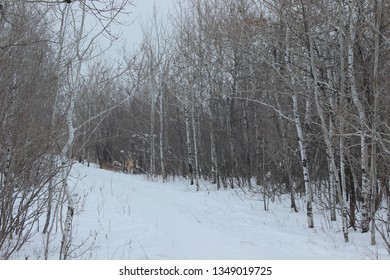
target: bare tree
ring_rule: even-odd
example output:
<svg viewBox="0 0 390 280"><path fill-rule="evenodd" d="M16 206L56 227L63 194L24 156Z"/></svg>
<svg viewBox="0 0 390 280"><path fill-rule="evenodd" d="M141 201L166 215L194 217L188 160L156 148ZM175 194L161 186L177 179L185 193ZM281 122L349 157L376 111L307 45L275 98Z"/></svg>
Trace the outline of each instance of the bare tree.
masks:
<svg viewBox="0 0 390 280"><path fill-rule="evenodd" d="M0 22L0 80L2 84L0 104L1 108L1 117L0 154L1 158L0 171L1 178L0 185L0 258L7 259L16 256L21 249L39 229L39 220L46 210L48 198L47 183L58 174L59 169L46 169L50 162L49 154L58 136L58 131L53 131L47 117L51 115L53 100L51 92L55 87L55 78L53 64L55 56L50 44L50 27L46 21L48 10L38 7L27 6L22 3L5 3L2 7Z"/></svg>

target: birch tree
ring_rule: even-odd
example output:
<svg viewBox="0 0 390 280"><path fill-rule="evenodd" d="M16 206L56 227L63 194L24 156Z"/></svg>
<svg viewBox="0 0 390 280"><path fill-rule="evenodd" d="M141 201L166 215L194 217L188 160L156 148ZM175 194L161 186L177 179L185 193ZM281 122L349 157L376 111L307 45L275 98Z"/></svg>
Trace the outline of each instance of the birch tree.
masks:
<svg viewBox="0 0 390 280"><path fill-rule="evenodd" d="M295 87L295 82L292 70L290 56L290 48L289 44L290 38L290 32L287 26L286 31L286 38L285 61L291 85L292 95L293 110L295 125L298 137L298 141L301 159L302 168L303 172L304 182L306 193L306 206L308 226L310 228L314 228L313 209L313 195L312 188L310 180L310 173L308 164L307 147L306 148L304 133L302 125L299 111L298 96L297 90Z"/></svg>
<svg viewBox="0 0 390 280"><path fill-rule="evenodd" d="M144 41L143 43L147 57L149 61L149 73L148 77L149 83L148 85L151 96L151 135L155 135L155 114L158 113L159 127L159 153L160 173L162 176L164 181L166 180L165 155L165 114L164 116L165 92L167 89L168 80L171 64L171 56L168 41L168 34L166 31L166 26L163 24L159 24L158 12L154 6L152 23L148 30L144 30ZM151 169L155 170L155 162L158 158L155 149L155 137L150 136L151 145L150 146L151 153L150 164L151 174L154 174Z"/></svg>
<svg viewBox="0 0 390 280"><path fill-rule="evenodd" d="M360 130L361 162L361 172L362 204L362 209L361 213L362 219L362 233L369 231L369 226L370 190L370 186L368 174L369 167L368 166L369 157L368 150L368 130L366 113L364 106L359 97L355 69L355 54L354 45L356 41L356 32L358 17L358 6L357 2L349 3L350 14L349 17L349 33L347 49L348 47L348 76L351 89L352 100L358 112Z"/></svg>
<svg viewBox="0 0 390 280"><path fill-rule="evenodd" d="M75 107L77 99L83 86L83 78L82 67L89 60L92 50L93 44L100 36L106 32L108 27L113 23L117 15L121 13L130 1L112 1L108 7L102 8L96 16L102 28L89 38L86 35L86 19L88 10L93 12L99 9L95 6L89 6L88 1L79 1L78 11L76 7L68 7L72 16L73 22L70 23L73 29L71 34L74 48L73 57L68 57L66 66L67 84L65 85L63 94L66 106L65 118L67 139L65 140L65 144L61 149L61 163L62 169L61 182L67 207L65 218L62 227L62 235L59 259L68 259L69 255L72 237L72 223L75 210L75 204L72 192L68 184L68 178L72 164L72 150L75 140L76 127L74 123L75 119Z"/></svg>
<svg viewBox="0 0 390 280"><path fill-rule="evenodd" d="M302 9L304 19L306 19L305 24L306 31L309 43L310 68L313 79L313 86L315 102L317 111L320 118L323 135L327 150L327 153L330 159L330 173L334 175L331 176L334 177L338 174L338 170L336 164L335 154L334 147L331 140L332 134L328 128L323 109L324 105L320 97L320 91L319 87L320 81L318 76L318 72L315 60L314 43L311 27L315 26L312 21L311 15L306 14L306 10L304 6ZM342 214L342 222L344 238L345 242L349 242L348 234L348 230L346 222L346 211L344 205L343 193L342 187L337 176L335 183L337 187L337 192L339 196L339 202ZM332 130L332 123L330 128Z"/></svg>

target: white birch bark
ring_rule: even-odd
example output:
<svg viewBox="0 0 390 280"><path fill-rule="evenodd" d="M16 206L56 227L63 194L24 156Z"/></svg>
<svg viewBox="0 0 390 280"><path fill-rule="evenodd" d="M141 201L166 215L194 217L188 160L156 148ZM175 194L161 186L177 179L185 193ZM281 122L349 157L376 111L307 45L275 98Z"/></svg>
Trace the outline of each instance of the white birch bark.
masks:
<svg viewBox="0 0 390 280"><path fill-rule="evenodd" d="M356 76L354 66L354 44L356 40L356 28L357 10L356 3L352 2L350 5L351 13L349 21L349 40L347 40L348 44L348 75L351 87L351 93L353 102L356 108L357 108L360 126L360 134L361 156L361 186L363 203L362 201L361 211L362 231L363 233L369 231L369 225L370 219L369 215L370 201L370 183L368 177L368 160L369 156L368 151L367 136L367 121L364 106L359 97L356 80Z"/></svg>
<svg viewBox="0 0 390 280"><path fill-rule="evenodd" d="M62 187L65 194L65 200L67 205L67 209L65 221L63 227L61 246L60 253L60 259L64 260L68 258L68 254L71 243L72 225L75 204L73 198L71 191L68 184L68 177L70 172L71 166L71 160L70 156L74 141L75 137L75 130L73 122L75 105L75 100L77 92L72 90L68 93L69 101L69 106L67 114L67 120L68 138L66 143L62 149L61 153L62 181ZM76 84L79 84L80 80L81 65L82 61L80 59L78 68L76 74Z"/></svg>
<svg viewBox="0 0 390 280"><path fill-rule="evenodd" d="M209 133L210 141L210 147L211 165L212 184L217 184L217 188L219 191L220 187L220 183L219 172L216 142L214 129L214 115L212 106L213 104L213 99L211 90L212 86L212 81L209 74L208 81L208 95L209 95L207 104L207 108L209 117L209 123L210 135Z"/></svg>
<svg viewBox="0 0 390 280"><path fill-rule="evenodd" d="M209 94L207 105L208 113L209 117L209 121L210 135L209 133L210 141L210 146L211 166L212 182L213 184L217 184L217 188L219 191L220 187L220 183L219 172L218 162L217 151L215 135L214 129L214 115L212 106L213 104L213 99L211 90L212 86L212 82L209 74L208 81L209 85L208 86L208 96Z"/></svg>
<svg viewBox="0 0 390 280"><path fill-rule="evenodd" d="M86 14L86 3L84 1L80 3L82 10L80 25L76 33L76 70L74 74L74 84L69 85L69 89L67 93L68 102L69 102L67 110L66 119L68 138L64 146L61 151L62 179L62 187L65 195L65 199L67 206L66 216L62 230L62 236L59 260L64 260L68 258L69 250L71 245L72 233L72 225L75 208L75 203L70 189L68 183L68 177L72 166L71 161L71 153L75 138L74 115L75 117L75 101L80 91L82 84L81 70L84 59L84 55L81 49L81 42L84 36L84 29ZM69 69L70 76L73 69ZM73 77L68 77L71 82Z"/></svg>
<svg viewBox="0 0 390 280"><path fill-rule="evenodd" d="M307 151L302 124L300 119L298 103L298 94L295 89L295 81L292 72L291 63L289 59L290 55L289 42L289 30L290 29L286 28L285 41L286 45L285 56L285 61L290 80L292 92L293 110L294 117L294 121L297 133L298 139L298 143L300 152L304 182L305 189L306 193L306 200L307 220L309 228L314 228L313 209L313 197L312 188L310 180L310 176L308 164Z"/></svg>
<svg viewBox="0 0 390 280"><path fill-rule="evenodd" d="M198 180L199 175L198 152L197 133L198 120L197 117L197 109L196 109L194 93L192 93L191 104L192 102L192 120L193 136L194 156L195 166L195 170L194 174L196 189L198 191L200 190L199 185L199 178Z"/></svg>
<svg viewBox="0 0 390 280"><path fill-rule="evenodd" d="M247 108L248 106L248 101L246 100L242 100L242 105L243 115L242 120L243 118L243 129L244 139L246 147L245 157L247 162L246 178L248 183L249 188L252 188L251 179L251 169L250 150L249 130L248 110Z"/></svg>
<svg viewBox="0 0 390 280"><path fill-rule="evenodd" d="M160 159L161 173L164 181L166 180L167 176L165 169L164 147L164 100L164 92L165 90L162 84L160 91L160 137Z"/></svg>
<svg viewBox="0 0 390 280"><path fill-rule="evenodd" d="M327 67L326 73L327 77L328 87L327 91L328 95L328 99L330 110L328 113L329 115L329 138L331 146L333 153L335 150L334 140L335 130L335 102L333 93L334 89L332 72L330 67ZM330 199L331 207L331 221L337 221L336 208L336 188L337 184L340 184L339 179L338 173L335 173L332 166L332 162L328 160L329 178L331 190L331 201ZM331 52L328 46L326 51L329 58L331 56ZM327 29L327 33L329 36L330 31ZM341 188L342 188L346 185L342 183ZM340 173L345 176L345 171L343 174L342 171ZM318 73L316 73L316 78L318 77Z"/></svg>
<svg viewBox="0 0 390 280"><path fill-rule="evenodd" d="M303 169L304 182L306 193L306 203L308 227L310 228L314 228L313 209L312 203L313 197L312 188L310 180L308 163L306 143L305 145L304 140L304 135L298 109L298 98L297 93L294 92L292 96L293 102L293 108L295 123L296 128L298 136L298 142L300 151L302 167Z"/></svg>
<svg viewBox="0 0 390 280"><path fill-rule="evenodd" d="M59 90L59 82L58 78L60 77L60 67L63 59L64 43L65 38L66 26L69 10L69 4L65 10L61 12L61 22L59 32L58 45L59 49L57 55L55 68L57 79L55 90L55 96L53 104L53 110L51 118L51 125L54 131L55 121L57 117L57 102L59 98L60 91ZM52 181L56 178L51 178L48 184L48 197L46 218L44 227L42 232L44 236L44 259L48 259L49 255L49 251L51 231L54 226L50 226L53 205L54 187L55 183ZM56 163L55 162L55 156L54 151L51 157L49 169L54 171ZM58 208L58 205L54 206Z"/></svg>
<svg viewBox="0 0 390 280"><path fill-rule="evenodd" d="M151 177L155 177L155 136L154 132L155 128L155 93L152 80L155 78L153 76L154 74L151 68L149 80L150 79L149 89L151 97L151 104L150 125L150 133L149 137L150 145L150 168L149 172Z"/></svg>
<svg viewBox="0 0 390 280"><path fill-rule="evenodd" d="M345 163L347 155L346 151L345 142L345 135L344 137L346 122L343 111L346 109L346 103L345 99L346 95L345 88L346 77L345 60L345 39L344 28L346 25L346 21L344 9L344 1L339 1L339 15L340 23L338 33L339 48L340 70L340 75L339 106L341 114L338 115L339 129L339 156L340 164L341 184L342 188L346 191L346 176ZM354 171L351 170L353 181L353 194L350 200L351 205L355 205L356 189L357 185L358 185L356 176ZM354 212L350 213L350 217L356 217ZM354 226L354 219L355 218L351 219L351 225ZM350 211L354 211L354 209L350 209Z"/></svg>
<svg viewBox="0 0 390 280"><path fill-rule="evenodd" d="M256 181L256 185L260 186L262 184L261 180L260 171L261 170L260 155L261 146L260 139L260 132L257 114L257 110L256 108L254 112L255 126L255 132L256 150L256 160L255 165Z"/></svg>
<svg viewBox="0 0 390 280"><path fill-rule="evenodd" d="M341 185L344 190L346 190L346 184L345 161L345 141L344 137L345 123L345 119L343 114L341 113L341 116L338 117L339 123L339 153L341 181ZM339 40L340 47L339 51L340 55L340 91L339 105L342 113L345 108L345 73L344 50L344 37L341 31L339 30L338 40ZM343 13L342 9L340 9L340 12Z"/></svg>
<svg viewBox="0 0 390 280"><path fill-rule="evenodd" d="M375 25L376 29L374 37L374 65L373 74L374 84L373 88L374 100L374 105L373 111L374 111L372 132L371 145L371 157L370 182L372 190L371 199L370 220L371 218L371 245L376 245L376 229L375 222L376 220L375 215L376 211L377 181L377 169L376 165L377 151L376 153L377 145L377 135L376 135L378 123L378 96L379 92L378 85L379 58L379 34L382 10L382 0L377 0L375 4L376 4L375 19Z"/></svg>
<svg viewBox="0 0 390 280"><path fill-rule="evenodd" d="M186 132L187 153L188 157L188 166L187 164L188 169L188 173L190 185L194 185L193 167L192 158L193 158L192 154L191 137L191 130L189 116L189 106L188 101L189 103L188 97L188 93L185 93L184 112Z"/></svg>
<svg viewBox="0 0 390 280"><path fill-rule="evenodd" d="M233 127L232 123L233 119L234 104L233 99L234 101L234 93L231 93L231 95L228 100L229 111L229 115L227 117L227 129L229 141L229 145L231 158L231 173L229 174L230 178L230 187L234 189L234 179L236 171L237 165L236 153L235 152L233 140L234 138L233 131Z"/></svg>
<svg viewBox="0 0 390 280"><path fill-rule="evenodd" d="M317 69L315 63L315 58L313 42L310 31L308 35L310 54L310 66L313 78L314 88L314 92L316 108L321 121L321 125L323 132L323 136L326 146L328 155L330 158L330 164L332 175L335 179L335 183L338 191L340 208L342 209L342 224L344 237L344 241L347 242L349 241L348 232L345 213L343 197L342 196L343 192L340 185L339 180L335 177L338 173L333 146L331 142L330 136L330 132L328 130L324 112L322 107L323 105L320 99L319 92L319 83Z"/></svg>
<svg viewBox="0 0 390 280"><path fill-rule="evenodd" d="M212 180L213 184L217 184L217 189L220 189L220 184L219 171L217 154L216 143L213 121L213 113L210 112L210 141L212 169L211 168L212 176Z"/></svg>

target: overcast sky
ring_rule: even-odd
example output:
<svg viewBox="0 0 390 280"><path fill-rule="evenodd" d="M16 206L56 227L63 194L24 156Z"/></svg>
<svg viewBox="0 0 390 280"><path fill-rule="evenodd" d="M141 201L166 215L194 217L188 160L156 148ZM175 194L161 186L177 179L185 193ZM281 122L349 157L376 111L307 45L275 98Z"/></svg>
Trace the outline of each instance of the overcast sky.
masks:
<svg viewBox="0 0 390 280"><path fill-rule="evenodd" d="M126 42L127 48L132 49L138 46L142 39L142 26L148 23L152 19L153 15L153 7L155 3L158 13L158 17L167 17L168 11L173 9L173 0L134 0L136 6L130 8L132 13L130 14L130 18L128 21L133 23L129 26L122 27L123 39Z"/></svg>
<svg viewBox="0 0 390 280"><path fill-rule="evenodd" d="M153 16L154 5L156 5L158 23L169 18L168 13L173 11L175 4L179 1L187 1L185 0L133 0L134 6L127 6L126 13L119 16L120 17L116 19L124 25L116 24L110 26L110 33L117 35L121 35L120 40L116 41L114 46L105 52L103 57L120 61L122 60L125 50L126 55L132 54L139 47L143 37L143 27L145 28L150 27L150 23L152 22ZM99 51L107 49L109 45L107 38L100 36L98 42L98 47ZM100 25L94 21L93 17L89 17L89 27L93 30L91 34L93 35L100 30ZM124 49L124 45L127 47Z"/></svg>

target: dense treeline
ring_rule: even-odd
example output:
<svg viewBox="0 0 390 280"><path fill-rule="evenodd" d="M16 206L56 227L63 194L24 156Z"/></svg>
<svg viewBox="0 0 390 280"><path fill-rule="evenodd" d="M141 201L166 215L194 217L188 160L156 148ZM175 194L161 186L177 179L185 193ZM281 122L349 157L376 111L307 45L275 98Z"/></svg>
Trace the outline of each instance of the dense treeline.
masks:
<svg viewBox="0 0 390 280"><path fill-rule="evenodd" d="M46 169L50 161L48 155L58 136L50 128L50 117L53 107L54 99L51 93L54 89L56 79L52 65L54 58L50 53L49 34L41 25L42 13L39 9L27 9L22 5L15 5L13 9L14 13L9 15L6 22L2 15L0 21L0 94L1 113L0 122L1 127L0 144L0 154L1 158L0 167L1 172L0 211L0 245L2 258L7 258L28 240L29 234L36 218L43 214L43 208L47 202L47 196L43 195L46 185L59 170ZM35 29L28 28L36 25Z"/></svg>
<svg viewBox="0 0 390 280"><path fill-rule="evenodd" d="M36 229L45 239L43 258L48 258L54 246L52 229L61 223L61 240L57 246L61 259L72 258L72 219L75 209L75 202L67 181L72 163L76 160L96 163L101 167L162 177L164 181L175 176L185 177L198 190L200 179L215 183L218 189L239 187L261 192L264 200L275 195L289 195L293 211L307 211L308 227L316 227L313 208L323 210L332 221L342 220L344 240L348 242L348 230L371 231L371 243L375 244L376 232L389 246L390 221L389 160L390 146L389 93L390 30L389 1L329 1L191 0L178 2L168 22L154 17L138 50L124 56L125 65L110 64L100 59L101 48L94 48L100 35L115 40L108 27L130 1L111 0L113 6L107 5L97 11L85 1L71 4L40 5L9 1L0 6L0 103L1 107L0 162L1 183L0 258L9 258L23 246ZM97 31L89 32L85 19L92 15L99 22ZM296 200L303 198L306 202L305 209L298 209Z"/></svg>
<svg viewBox="0 0 390 280"><path fill-rule="evenodd" d="M389 127L388 110L389 32L389 1L263 1L245 0L233 1L193 0L178 4L167 29L155 19L136 57L140 69L136 95L106 119L107 127L101 127L88 147L94 155L105 154L104 161L113 162L137 161L139 171L154 176L185 176L196 189L200 178L212 181L220 188L262 186L261 191L267 193L289 194L294 210L296 197L303 195L307 202L308 226L314 227L312 201L328 210L331 220L342 219L345 242L350 228L372 233L372 243L375 243L375 224L387 223L387 230L378 227L381 233L389 230ZM97 136L102 132L109 134L104 139Z"/></svg>
<svg viewBox="0 0 390 280"><path fill-rule="evenodd" d="M78 145L80 136L88 139L92 125L103 123L105 116L128 98L131 89L121 90L122 94L108 100L109 94L114 95L118 92L118 73L125 70L107 66L99 68L99 64L93 61L104 53L104 49L95 47L98 39L103 36L112 44L115 40L115 34L108 32L110 26L132 1L126 0L105 1L105 5L97 3L92 5L89 1L78 1L74 3L62 1L0 1L0 164L0 259L32 257L30 251L23 256L23 249L34 235L41 235L42 244L33 257L45 259L57 257L64 259L72 258L81 244L72 244L72 224L77 202L68 184L68 180L74 154L79 154L83 147ZM93 91L95 104L92 105L84 99ZM83 115L79 108L88 108L88 113ZM97 23L92 29L91 22Z"/></svg>

